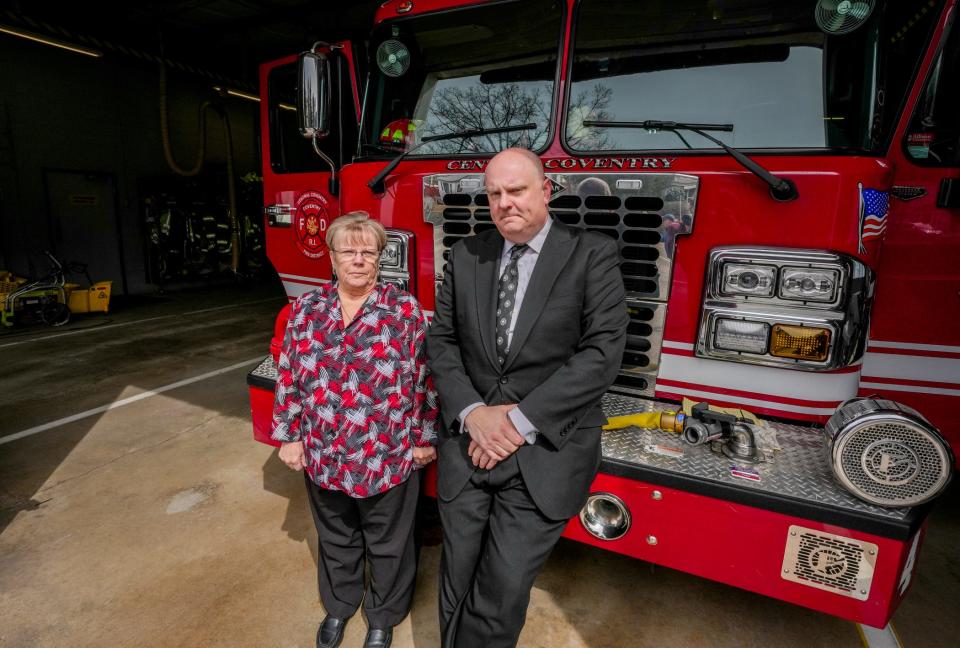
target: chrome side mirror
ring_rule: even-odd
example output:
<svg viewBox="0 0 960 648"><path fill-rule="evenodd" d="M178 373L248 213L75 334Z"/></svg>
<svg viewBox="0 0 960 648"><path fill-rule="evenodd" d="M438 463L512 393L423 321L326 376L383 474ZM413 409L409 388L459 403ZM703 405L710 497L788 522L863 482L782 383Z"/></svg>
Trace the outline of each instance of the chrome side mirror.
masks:
<svg viewBox="0 0 960 648"><path fill-rule="evenodd" d="M298 58L298 69L297 106L300 134L309 139L319 139L328 136L330 128L330 62L324 54L313 52L304 52Z"/></svg>

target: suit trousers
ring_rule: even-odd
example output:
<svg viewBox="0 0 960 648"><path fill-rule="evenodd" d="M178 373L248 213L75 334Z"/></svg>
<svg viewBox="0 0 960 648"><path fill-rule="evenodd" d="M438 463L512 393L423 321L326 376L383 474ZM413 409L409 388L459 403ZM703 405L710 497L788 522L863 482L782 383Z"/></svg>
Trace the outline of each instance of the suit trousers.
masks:
<svg viewBox="0 0 960 648"><path fill-rule="evenodd" d="M475 471L461 493L451 501L440 501L439 508L443 530L443 546L439 603L442 644L445 648L509 648L515 646L524 624L532 585L566 525L566 520L553 520L544 516L533 501L524 483L515 453L489 471L480 469Z"/></svg>
<svg viewBox="0 0 960 648"><path fill-rule="evenodd" d="M416 554L414 540L414 528L421 476L419 471L411 474L407 481L381 494L366 498L354 498L344 493L318 487L310 478L306 478L309 503L318 534L318 578L320 598L326 613L342 619L350 618L358 609L362 600L369 627L386 628L399 624L409 612L413 596L416 572ZM364 586L364 557L369 563L370 576L368 586Z"/></svg>

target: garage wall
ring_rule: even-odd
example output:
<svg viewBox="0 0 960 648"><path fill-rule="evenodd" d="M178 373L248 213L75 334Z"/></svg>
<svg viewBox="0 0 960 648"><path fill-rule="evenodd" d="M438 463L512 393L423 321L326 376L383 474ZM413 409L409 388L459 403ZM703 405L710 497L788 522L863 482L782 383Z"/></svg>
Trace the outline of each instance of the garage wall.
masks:
<svg viewBox="0 0 960 648"><path fill-rule="evenodd" d="M103 254L124 255L127 289L132 294L152 291L145 279L145 254L138 180L168 175L175 180L164 159L160 129L159 74L155 64L111 54L95 59L0 34L0 267L26 273L28 257L49 248L59 252L52 221L64 217L48 199L49 191L71 191L70 186L82 187L72 195L72 208L82 215L87 209L92 222L107 222L114 211L117 240L104 242ZM174 155L181 167L192 167L199 142L197 109L204 100L214 99L213 81L173 70L168 72L168 108ZM235 171L238 177L259 169L257 142L257 104L239 99L225 99L233 133ZM226 160L221 121L208 111L207 136L207 162L211 171L223 170ZM81 190L86 181L93 189ZM90 263L95 259L74 259Z"/></svg>

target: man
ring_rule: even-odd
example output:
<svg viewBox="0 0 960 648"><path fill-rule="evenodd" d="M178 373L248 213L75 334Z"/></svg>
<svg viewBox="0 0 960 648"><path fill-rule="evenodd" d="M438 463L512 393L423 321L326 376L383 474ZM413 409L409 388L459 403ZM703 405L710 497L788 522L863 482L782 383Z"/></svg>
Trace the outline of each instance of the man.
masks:
<svg viewBox="0 0 960 648"><path fill-rule="evenodd" d="M569 518L580 510L600 462L600 426L606 423L597 403L617 374L625 342L627 315L617 246L611 239L552 221L547 211L551 190L538 157L524 149L508 149L493 157L486 169L485 184L495 229L460 241L451 248L428 340L428 360L440 398L444 430L439 440L438 490L444 535L440 590L441 635L445 648L498 648L515 646L524 623L531 586Z"/></svg>

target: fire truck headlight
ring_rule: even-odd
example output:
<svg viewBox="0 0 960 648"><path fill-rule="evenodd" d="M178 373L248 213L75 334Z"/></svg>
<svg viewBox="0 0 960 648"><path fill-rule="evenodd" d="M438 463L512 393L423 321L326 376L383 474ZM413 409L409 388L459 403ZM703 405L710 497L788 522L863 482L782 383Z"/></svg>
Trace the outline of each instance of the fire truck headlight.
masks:
<svg viewBox="0 0 960 648"><path fill-rule="evenodd" d="M380 271L380 279L386 283L391 283L404 290L412 292L415 287L415 280L410 271L410 261L412 254L413 234L406 231L389 228L387 232L387 241L382 251L379 263Z"/></svg>
<svg viewBox="0 0 960 648"><path fill-rule="evenodd" d="M399 289L408 292L410 291L408 280L404 278L384 276L381 276L381 280L386 284L390 284L394 285Z"/></svg>
<svg viewBox="0 0 960 648"><path fill-rule="evenodd" d="M602 492L597 492L590 495L582 509L579 516L582 525L589 534L601 540L615 540L625 535L630 528L632 522L630 512L622 500L613 494Z"/></svg>
<svg viewBox="0 0 960 648"><path fill-rule="evenodd" d="M765 297L771 297L774 293L776 281L776 267L768 265L725 263L723 269L721 288L721 294L728 295L741 295Z"/></svg>
<svg viewBox="0 0 960 648"><path fill-rule="evenodd" d="M763 322L756 322L723 318L718 318L715 323L714 346L721 349L759 354L765 353L768 347L769 325Z"/></svg>
<svg viewBox="0 0 960 648"><path fill-rule="evenodd" d="M874 285L874 275L868 267L852 256L823 250L764 247L730 247L717 247L710 252L696 353L700 357L815 371L828 371L853 364L863 356Z"/></svg>
<svg viewBox="0 0 960 648"><path fill-rule="evenodd" d="M380 260L380 266L381 270L401 270L405 269L406 261L406 246L405 242L401 237L393 235L388 235L387 242L382 252Z"/></svg>
<svg viewBox="0 0 960 648"><path fill-rule="evenodd" d="M838 269L784 267L781 271L781 276L779 290L779 296L783 299L803 301L826 302L834 302L839 282L840 273Z"/></svg>

